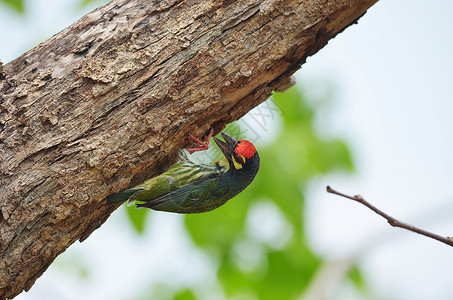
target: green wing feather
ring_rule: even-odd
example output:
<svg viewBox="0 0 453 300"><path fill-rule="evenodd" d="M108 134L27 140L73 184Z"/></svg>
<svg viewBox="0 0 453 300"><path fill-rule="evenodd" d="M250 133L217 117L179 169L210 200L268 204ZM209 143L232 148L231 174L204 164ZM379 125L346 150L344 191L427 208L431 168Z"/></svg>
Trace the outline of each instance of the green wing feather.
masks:
<svg viewBox="0 0 453 300"><path fill-rule="evenodd" d="M218 189L219 185L218 180L226 170L216 164L198 164L190 159L190 154L185 150L181 150L178 162L170 167L168 171L128 190L107 196L107 203L119 203L127 200L129 205L134 204L135 201L146 202L141 204L137 204L138 208L146 207L158 210L181 212L190 212L194 210L198 212L210 210L218 206L213 203L204 203L211 198L220 196L228 191L228 188ZM220 199L222 203L227 202ZM214 205L215 207L209 208Z"/></svg>
<svg viewBox="0 0 453 300"><path fill-rule="evenodd" d="M197 180L161 196L147 201L141 204L137 204L137 208L152 208L157 210L172 211L176 211L190 209L203 204L203 200L207 200L208 197L204 197L203 192L205 191L205 187L207 182L216 181L217 175L211 175ZM135 198L135 196L131 198Z"/></svg>

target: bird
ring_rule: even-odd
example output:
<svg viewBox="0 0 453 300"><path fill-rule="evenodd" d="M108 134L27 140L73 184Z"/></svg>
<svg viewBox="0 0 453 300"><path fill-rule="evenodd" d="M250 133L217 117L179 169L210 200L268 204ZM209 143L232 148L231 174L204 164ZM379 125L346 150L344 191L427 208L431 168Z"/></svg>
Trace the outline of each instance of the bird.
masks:
<svg viewBox="0 0 453 300"><path fill-rule="evenodd" d="M127 201L128 206L135 204L137 208L149 208L154 210L186 214L204 213L215 209L221 206L244 190L254 179L260 167L260 157L254 145L246 140L237 140L225 133L221 132L224 141L213 137L216 144L224 156L224 160L210 163L197 163L189 156L194 152L208 150L210 140L215 130L211 128L209 134L203 137L204 142L189 133L189 137L197 143L197 147L182 149L179 154L179 160L164 173L127 190L109 195L107 199L107 204L115 204Z"/></svg>

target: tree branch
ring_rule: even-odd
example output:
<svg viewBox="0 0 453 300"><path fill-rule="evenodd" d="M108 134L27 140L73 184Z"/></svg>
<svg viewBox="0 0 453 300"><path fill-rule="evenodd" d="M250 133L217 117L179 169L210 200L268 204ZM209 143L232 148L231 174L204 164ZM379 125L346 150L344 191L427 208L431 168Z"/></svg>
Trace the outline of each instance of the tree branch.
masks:
<svg viewBox="0 0 453 300"><path fill-rule="evenodd" d="M307 58L326 45L327 41L356 21L377 0L295 1L255 0L249 1L187 0L115 0L95 10L40 45L0 68L0 204L0 298L13 297L23 290L28 290L57 256L76 240L82 241L104 222L116 207L105 205L105 197L159 174L177 158L177 151L186 145L188 131L199 137L212 126L218 132L228 123L241 117L252 108L265 100L293 74Z"/></svg>
<svg viewBox="0 0 453 300"><path fill-rule="evenodd" d="M382 211L377 208L368 202L360 195L350 196L337 191L333 189L329 186L325 189L330 193L338 195L355 201L360 203L364 205L379 215L386 219L391 226L396 227L402 228L439 241L453 247L453 239L450 237L444 237L430 232L400 221L394 218Z"/></svg>

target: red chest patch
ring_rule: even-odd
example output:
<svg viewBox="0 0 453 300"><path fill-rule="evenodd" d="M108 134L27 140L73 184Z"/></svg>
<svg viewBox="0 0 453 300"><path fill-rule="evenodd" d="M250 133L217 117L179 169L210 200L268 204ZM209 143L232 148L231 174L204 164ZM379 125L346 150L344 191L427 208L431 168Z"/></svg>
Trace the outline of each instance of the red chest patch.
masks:
<svg viewBox="0 0 453 300"><path fill-rule="evenodd" d="M246 140L240 140L237 147L236 146L235 152L236 154L241 155L246 159L253 157L256 152L256 149L254 145L250 142Z"/></svg>

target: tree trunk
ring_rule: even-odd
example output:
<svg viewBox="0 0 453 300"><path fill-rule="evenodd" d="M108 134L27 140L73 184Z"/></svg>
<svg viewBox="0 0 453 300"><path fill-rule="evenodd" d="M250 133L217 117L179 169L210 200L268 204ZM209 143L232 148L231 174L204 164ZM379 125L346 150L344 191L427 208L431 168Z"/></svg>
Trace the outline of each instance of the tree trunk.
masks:
<svg viewBox="0 0 453 300"><path fill-rule="evenodd" d="M30 287L60 253L78 239L82 241L104 222L117 206L107 206L104 199L111 193L120 191L160 173L176 159L178 150L186 145L188 131L199 137L212 126L218 131L269 97L272 92L288 82L289 77L307 58L325 45L328 40L356 21L377 0L295 1L259 0L239 1L190 0L186 1L115 0L85 16L74 24L0 69L0 298L11 298Z"/></svg>

